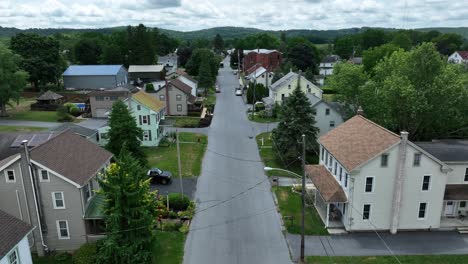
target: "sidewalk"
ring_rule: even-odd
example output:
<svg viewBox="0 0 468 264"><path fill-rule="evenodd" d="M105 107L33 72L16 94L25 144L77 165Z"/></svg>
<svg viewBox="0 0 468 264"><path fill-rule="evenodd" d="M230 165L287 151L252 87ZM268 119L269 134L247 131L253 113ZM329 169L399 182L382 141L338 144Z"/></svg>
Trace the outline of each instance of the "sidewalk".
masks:
<svg viewBox="0 0 468 264"><path fill-rule="evenodd" d="M446 254L468 254L468 235L463 235L456 232L442 231L426 232L403 232L393 235L387 232L378 233L385 242L384 243L375 232L363 233L354 233L343 235L317 236L306 236L305 241L305 256L364 256L393 255L385 244L397 255ZM300 235L292 234L287 233L286 236L294 260L298 260L300 249Z"/></svg>

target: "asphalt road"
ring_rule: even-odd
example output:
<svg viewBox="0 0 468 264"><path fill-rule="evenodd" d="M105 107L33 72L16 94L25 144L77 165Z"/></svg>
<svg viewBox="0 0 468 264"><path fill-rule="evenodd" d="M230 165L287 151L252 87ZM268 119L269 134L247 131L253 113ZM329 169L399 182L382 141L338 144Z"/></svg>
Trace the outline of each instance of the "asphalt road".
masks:
<svg viewBox="0 0 468 264"><path fill-rule="evenodd" d="M241 98L234 95L234 89L239 86L236 77L228 67L220 70L218 82L222 92L218 95L214 118L208 133L209 138L208 149L203 160L202 173L198 180L195 196L197 204L197 212L192 222L190 231L186 241L185 248L184 263L190 264L231 263L291 263L289 252L285 238L281 231L280 217L276 210L270 189L270 184L263 171L263 164L260 159L254 137L258 129L255 125L248 121L245 113L246 107ZM224 65L230 65L227 60Z"/></svg>

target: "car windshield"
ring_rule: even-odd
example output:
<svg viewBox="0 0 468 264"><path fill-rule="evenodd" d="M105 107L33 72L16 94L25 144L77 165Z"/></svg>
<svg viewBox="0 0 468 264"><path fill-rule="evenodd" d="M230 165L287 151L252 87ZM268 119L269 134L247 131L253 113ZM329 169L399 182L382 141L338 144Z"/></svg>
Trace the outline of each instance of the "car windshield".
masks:
<svg viewBox="0 0 468 264"><path fill-rule="evenodd" d="M158 174L162 174L164 172L162 170L158 169L156 169L156 171Z"/></svg>

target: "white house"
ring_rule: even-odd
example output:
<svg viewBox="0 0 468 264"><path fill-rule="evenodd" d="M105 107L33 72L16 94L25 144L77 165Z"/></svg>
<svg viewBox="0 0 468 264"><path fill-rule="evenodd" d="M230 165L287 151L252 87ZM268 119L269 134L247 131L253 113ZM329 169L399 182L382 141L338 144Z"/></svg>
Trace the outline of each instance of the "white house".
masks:
<svg viewBox="0 0 468 264"><path fill-rule="evenodd" d="M448 57L448 62L452 63L461 64L468 64L468 51L456 51Z"/></svg>
<svg viewBox="0 0 468 264"><path fill-rule="evenodd" d="M273 72L268 72L264 67L260 66L259 67L255 67L252 71L247 77L249 83L253 83L262 84L266 87L270 87L272 83L273 76Z"/></svg>
<svg viewBox="0 0 468 264"><path fill-rule="evenodd" d="M339 227L349 231L362 231L387 230L394 234L402 230L435 230L454 226L450 221L446 221L442 215L445 200L447 195L446 186L451 170L449 166L419 146L409 141L407 132L403 132L399 135L388 130L365 118L360 113L319 138L320 150L319 165L308 165L306 171L316 187L316 194L315 205L327 228ZM468 226L468 222L461 224Z"/></svg>
<svg viewBox="0 0 468 264"><path fill-rule="evenodd" d="M31 253L28 240L28 236L33 229L33 227L17 218L10 215L5 212L0 210L0 240L1 238L0 247L0 264L33 264L32 260Z"/></svg>
<svg viewBox="0 0 468 264"><path fill-rule="evenodd" d="M306 95L311 105L316 111L315 119L316 123L315 125L319 130L319 137L343 123L343 113L341 104L337 102L327 102L317 97L310 93L307 93Z"/></svg>
<svg viewBox="0 0 468 264"><path fill-rule="evenodd" d="M332 75L333 73L333 67L340 61L340 57L337 55L328 55L320 62L319 67L319 74L325 76Z"/></svg>
<svg viewBox="0 0 468 264"><path fill-rule="evenodd" d="M292 93L299 83L301 89L304 93L308 93L312 94L321 99L323 92L321 89L301 75L291 71L280 79L278 80L269 87L269 96L270 100L274 103L280 103Z"/></svg>
<svg viewBox="0 0 468 264"><path fill-rule="evenodd" d="M183 73L179 75L178 79L184 83L192 88L191 93L192 95L196 97L197 96L198 82L198 81L193 78L186 73Z"/></svg>

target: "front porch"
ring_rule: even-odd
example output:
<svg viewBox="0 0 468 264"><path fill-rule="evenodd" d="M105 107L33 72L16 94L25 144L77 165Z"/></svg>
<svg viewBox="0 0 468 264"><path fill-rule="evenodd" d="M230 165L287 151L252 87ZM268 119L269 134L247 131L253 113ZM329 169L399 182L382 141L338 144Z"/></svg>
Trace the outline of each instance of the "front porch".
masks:
<svg viewBox="0 0 468 264"><path fill-rule="evenodd" d="M325 225L325 228L344 228L344 225L342 221L342 210L339 209L345 207L345 203L327 203L320 194L317 189L315 192L315 198L314 205L320 217Z"/></svg>
<svg viewBox="0 0 468 264"><path fill-rule="evenodd" d="M440 226L441 229L454 229L459 228L468 227L468 208L467 204L468 198L468 184L452 184L446 186L442 211Z"/></svg>

